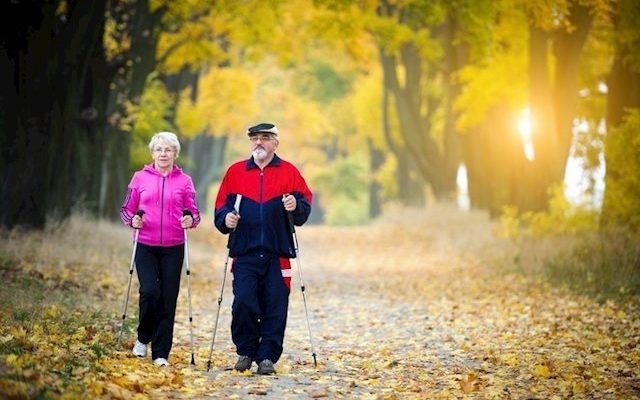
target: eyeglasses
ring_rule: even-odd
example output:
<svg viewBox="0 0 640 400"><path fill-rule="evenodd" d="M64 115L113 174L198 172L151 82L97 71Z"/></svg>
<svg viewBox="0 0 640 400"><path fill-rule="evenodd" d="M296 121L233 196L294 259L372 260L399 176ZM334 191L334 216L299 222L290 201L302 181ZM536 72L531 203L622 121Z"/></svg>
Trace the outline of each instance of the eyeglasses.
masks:
<svg viewBox="0 0 640 400"><path fill-rule="evenodd" d="M158 153L168 153L166 154L174 153L176 150L172 148L155 148L154 147L153 152Z"/></svg>
<svg viewBox="0 0 640 400"><path fill-rule="evenodd" d="M265 135L261 136L253 136L249 137L250 142L254 143L261 142L269 142L276 139L273 136L269 135Z"/></svg>

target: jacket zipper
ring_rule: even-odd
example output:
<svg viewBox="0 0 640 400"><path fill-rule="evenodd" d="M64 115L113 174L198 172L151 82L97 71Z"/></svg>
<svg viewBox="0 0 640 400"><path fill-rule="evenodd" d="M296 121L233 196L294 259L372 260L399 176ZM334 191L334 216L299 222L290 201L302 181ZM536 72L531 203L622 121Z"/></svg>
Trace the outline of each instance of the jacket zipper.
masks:
<svg viewBox="0 0 640 400"><path fill-rule="evenodd" d="M164 175L162 178L162 183L161 196L160 200L161 202L161 206L160 227L160 243L162 246L163 242L163 220L164 210L163 212L164 206L164 195L165 181L166 177Z"/></svg>
<svg viewBox="0 0 640 400"><path fill-rule="evenodd" d="M264 170L260 170L260 185L259 183L260 190L260 238L261 252L261 256L263 255L262 252L264 249L264 219L263 212L264 214L263 205L263 200L264 178Z"/></svg>

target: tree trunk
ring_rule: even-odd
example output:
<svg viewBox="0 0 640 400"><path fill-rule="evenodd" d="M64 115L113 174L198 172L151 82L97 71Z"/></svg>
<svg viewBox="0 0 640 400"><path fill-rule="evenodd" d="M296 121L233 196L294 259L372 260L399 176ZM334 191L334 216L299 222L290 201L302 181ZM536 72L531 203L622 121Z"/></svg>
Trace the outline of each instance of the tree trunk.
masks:
<svg viewBox="0 0 640 400"><path fill-rule="evenodd" d="M82 206L93 215L99 215L100 193L102 182L102 166L105 155L105 130L107 125L106 112L109 93L109 83L113 80L114 70L108 67L103 48L101 47L96 49L83 92L82 108L78 123L80 131L77 143L77 163L74 180L77 187L75 192L80 193L79 201Z"/></svg>
<svg viewBox="0 0 640 400"><path fill-rule="evenodd" d="M51 124L49 165L46 171L48 179L48 213L58 218L65 218L84 197L88 187L81 184L83 180L80 175L88 174L91 170L79 170L81 159L94 150L87 146L88 142L82 123L85 95L93 97L93 93L86 93L93 88L88 80L95 78L89 74L96 52L102 52L105 21L106 0L89 2L81 1L75 3L70 10L64 32L59 38L60 48L58 55L53 61L57 68L54 84L56 98L54 102ZM70 62L73 68L68 68Z"/></svg>
<svg viewBox="0 0 640 400"><path fill-rule="evenodd" d="M633 63L631 55L640 54L640 44L637 40L629 42L625 32L635 29L637 22L633 20L633 15L637 15L640 11L638 3L631 0L624 0L619 3L614 20L616 36L618 40L615 56L607 82L608 89L607 106L607 134L605 150L605 157L607 169L605 180L605 190L602 208L601 225L604 228L617 225L627 226L630 220L637 220L640 212L637 185L629 187L623 183L626 174L636 174L635 183L638 179L638 171L625 171L621 164L633 162L629 160L618 160L613 157L614 153L622 153L617 149L613 148L623 139L613 136L621 134L613 129L620 126L631 109L640 109L640 66L637 61ZM627 154L638 146L629 145ZM636 160L640 159L640 154L630 154Z"/></svg>
<svg viewBox="0 0 640 400"><path fill-rule="evenodd" d="M396 61L394 56L385 54L383 50L380 50L384 76L384 81L389 91L393 95L400 124L400 131L404 139L406 152L403 157L410 157L422 178L432 186L434 193L438 193L441 186L441 177L437 171L437 166L441 164L441 158L436 145L423 126L424 121L420 117L420 104L411 104L415 96L409 89L408 94L400 85L396 69Z"/></svg>
<svg viewBox="0 0 640 400"><path fill-rule="evenodd" d="M554 54L556 61L556 72L553 93L554 117L555 131L558 136L557 145L557 158L552 168L552 174L557 182L563 181L567 163L570 154L573 137L573 122L577 114L578 92L578 82L581 54L593 21L593 16L590 8L574 3L571 8L570 22L576 29L570 33L565 30L557 32L554 38Z"/></svg>
<svg viewBox="0 0 640 400"><path fill-rule="evenodd" d="M526 177L520 188L525 194L518 196L522 198L529 198L528 204L518 204L523 211L538 211L543 210L547 207L548 201L547 191L550 184L556 181L552 174L552 166L558 146L557 136L553 122L551 79L548 71L549 34L539 28L532 26L530 30L529 49L529 85L532 126L532 140L535 153L533 163L534 167L537 172L536 176Z"/></svg>
<svg viewBox="0 0 640 400"><path fill-rule="evenodd" d="M225 158L224 157L228 140L228 136L215 137L206 133L202 133L184 144L190 161L189 166L186 170L192 178L196 187L198 204L204 211L209 205L213 210L213 204L207 204L207 198L208 190L211 184L216 180L221 179L223 171Z"/></svg>
<svg viewBox="0 0 640 400"><path fill-rule="evenodd" d="M467 168L469 197L472 207L477 208L487 209L492 217L500 215L504 205L516 205L519 209L526 205L526 198L521 197L519 189L524 183L527 175L527 168L532 164L525 159L522 144L520 140L513 130L512 123L515 114L507 104L499 104L489 109L485 122L463 137L465 164Z"/></svg>
<svg viewBox="0 0 640 400"><path fill-rule="evenodd" d="M463 65L467 63L468 55L466 49L463 45L454 45L455 41L455 35L458 28L456 23L456 19L449 16L442 28L443 43L445 48L444 54L444 94L443 105L444 109L443 146L443 163L440 169L443 175L442 184L443 197L454 199L457 189L457 175L458 169L462 161L462 153L460 136L455 126L456 124L457 114L454 110L453 105L455 100L459 95L461 91L460 84L453 80L453 76Z"/></svg>
<svg viewBox="0 0 640 400"><path fill-rule="evenodd" d="M525 193L521 194L522 199L526 198L529 205L525 210L539 211L548 208L549 190L553 185L563 185L566 164L569 156L573 135L572 129L577 107L577 81L580 58L593 18L588 8L573 3L571 10L570 21L576 28L571 32L561 31L555 34L552 43L550 34L534 26L530 28L529 56L530 74L529 82L531 114L533 125L532 133L535 155L533 166L535 173L531 176ZM555 75L554 84L551 83L548 60L549 47L553 43L555 58Z"/></svg>
<svg viewBox="0 0 640 400"><path fill-rule="evenodd" d="M85 84L87 65L97 46L101 46L104 21L104 2L79 2L68 2L66 15L59 15L56 3L45 4L38 8L22 3L3 4L2 14L4 18L0 62L3 68L2 79L3 93L0 110L2 130L2 156L0 206L3 210L0 224L9 227L20 225L37 228L43 227L47 216L55 213L63 217L70 212L74 199L73 188L75 142L79 134L74 117L79 114L80 108L76 100Z"/></svg>
<svg viewBox="0 0 640 400"><path fill-rule="evenodd" d="M378 217L382 211L381 190L381 186L375 175L383 164L385 159L383 152L375 147L372 140L369 137L367 141L369 152L369 169L371 177L371 181L369 187L369 217L374 218Z"/></svg>
<svg viewBox="0 0 640 400"><path fill-rule="evenodd" d="M23 4L4 4L3 8L1 60L8 69L1 74L7 87L3 87L2 105L1 109L3 130L2 185L1 197L2 225L9 228L18 225L35 228L43 227L46 219L47 203L46 171L49 157L48 134L53 93L49 71L50 56L55 47L55 37L49 36L48 31L53 23L53 10L32 8Z"/></svg>
<svg viewBox="0 0 640 400"><path fill-rule="evenodd" d="M132 4L133 9L131 13L134 17L129 26L129 35L131 39L131 49L128 58L134 61L129 69L123 67L120 73L114 77L113 87L107 105L108 125L105 133L106 157L102 165L102 176L104 180L101 188L99 210L100 216L110 219L118 219L120 207L126 191L127 185L130 179L129 168L131 133L121 125L122 117L127 115L126 101L138 105L149 75L157 65L156 51L161 25L161 18L166 9L159 8L151 12L148 0L142 0Z"/></svg>
<svg viewBox="0 0 640 400"><path fill-rule="evenodd" d="M382 123L384 136L387 146L395 156L397 162L396 169L396 180L398 187L398 197L401 203L405 205L411 205L424 204L423 192L424 182L419 178L413 178L411 169L409 165L407 152L405 146L397 144L392 135L391 129L389 111L390 113L389 91L387 86L383 85L382 111L383 121ZM419 198L414 198L415 188L419 188L422 200Z"/></svg>

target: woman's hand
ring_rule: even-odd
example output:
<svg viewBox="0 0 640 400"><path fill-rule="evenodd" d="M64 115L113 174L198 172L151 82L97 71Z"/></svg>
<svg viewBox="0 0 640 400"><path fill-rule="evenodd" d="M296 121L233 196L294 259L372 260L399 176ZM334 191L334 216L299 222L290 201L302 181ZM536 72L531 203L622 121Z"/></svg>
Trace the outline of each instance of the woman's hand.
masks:
<svg viewBox="0 0 640 400"><path fill-rule="evenodd" d="M184 215L179 219L181 223L182 228L185 229L191 228L191 227L193 223L193 217L190 215Z"/></svg>
<svg viewBox="0 0 640 400"><path fill-rule="evenodd" d="M141 229L143 226L143 220L141 216L136 214L132 219L131 226L136 229Z"/></svg>

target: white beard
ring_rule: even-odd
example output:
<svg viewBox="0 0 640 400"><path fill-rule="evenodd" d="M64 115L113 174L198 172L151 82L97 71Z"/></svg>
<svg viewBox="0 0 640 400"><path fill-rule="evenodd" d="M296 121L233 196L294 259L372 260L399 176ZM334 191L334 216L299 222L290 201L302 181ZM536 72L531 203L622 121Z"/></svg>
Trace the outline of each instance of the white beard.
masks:
<svg viewBox="0 0 640 400"><path fill-rule="evenodd" d="M261 148L256 148L252 153L252 155L254 159L254 161L265 161L268 155L267 151Z"/></svg>

